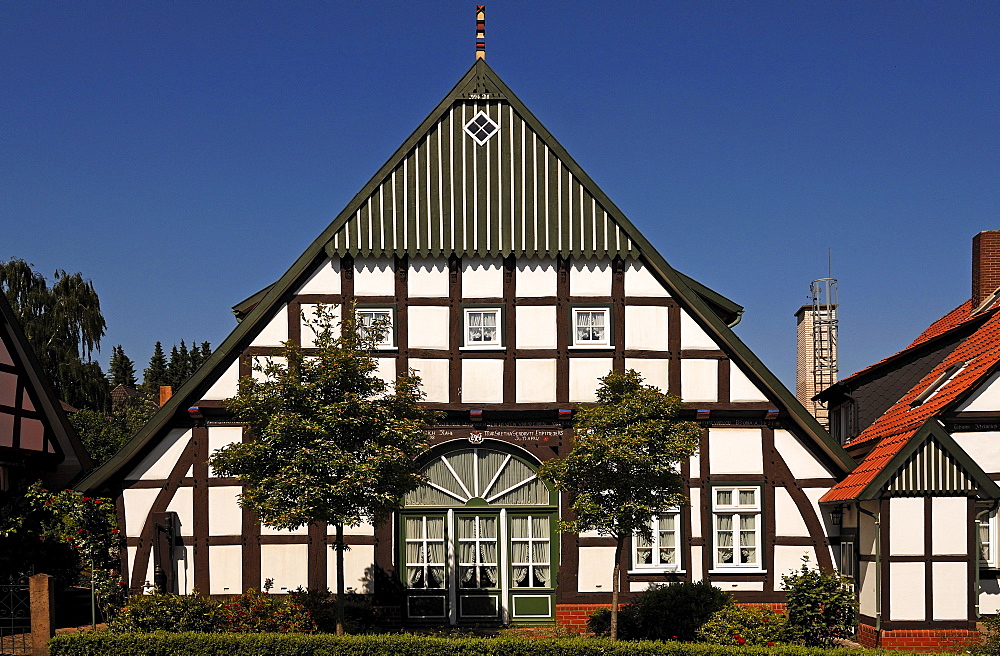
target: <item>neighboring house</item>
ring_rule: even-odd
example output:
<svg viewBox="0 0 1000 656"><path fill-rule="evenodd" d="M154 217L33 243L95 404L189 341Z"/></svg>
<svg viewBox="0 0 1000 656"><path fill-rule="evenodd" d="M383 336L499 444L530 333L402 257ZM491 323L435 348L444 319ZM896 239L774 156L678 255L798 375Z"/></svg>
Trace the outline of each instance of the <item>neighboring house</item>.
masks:
<svg viewBox="0 0 1000 656"><path fill-rule="evenodd" d="M378 352L379 374L389 379L412 367L422 377L427 404L445 413L421 465L430 482L406 497L392 522L347 530L346 585L397 611L405 623L513 623L581 626L592 607L610 602L613 542L604 536L560 534L556 526L566 502L535 474L541 461L569 452L574 408L594 400L599 378L612 370L637 369L649 382L684 399L684 416L705 426L700 453L682 465L691 505L659 516L653 544L631 542L622 576L625 599L655 582L707 579L747 602L782 603L781 575L799 566L802 555L829 569L834 563L819 498L856 465L731 330L743 309L673 269L491 69L480 59L281 278L235 308L241 322L193 378L186 382L127 446L80 485L82 489L115 494L128 543L123 567L134 590L163 570L167 588L218 595L240 593L272 577L275 591L334 586L333 528L318 524L291 531L272 530L237 505L238 481L216 477L206 463L212 451L245 436L222 406L258 358L280 357L285 340L310 349L312 334L306 322L318 303L343 307L355 300L362 319L387 321L392 328ZM175 548L161 549L164 529L174 534Z"/></svg>
<svg viewBox="0 0 1000 656"><path fill-rule="evenodd" d="M44 374L5 295L0 290L0 492L15 489L17 484L40 480L51 489L63 488L91 465L90 459L67 420L61 404Z"/></svg>
<svg viewBox="0 0 1000 656"><path fill-rule="evenodd" d="M1000 608L998 576L997 510L1000 490L994 481L1000 478L1000 236L1000 231L987 231L973 238L973 297L931 325L906 349L841 381L817 396L829 404L833 434L861 464L821 499L825 506L842 511L841 545L849 574L855 576L860 599L862 644L897 648L934 649L971 635L981 614L996 614Z"/></svg>

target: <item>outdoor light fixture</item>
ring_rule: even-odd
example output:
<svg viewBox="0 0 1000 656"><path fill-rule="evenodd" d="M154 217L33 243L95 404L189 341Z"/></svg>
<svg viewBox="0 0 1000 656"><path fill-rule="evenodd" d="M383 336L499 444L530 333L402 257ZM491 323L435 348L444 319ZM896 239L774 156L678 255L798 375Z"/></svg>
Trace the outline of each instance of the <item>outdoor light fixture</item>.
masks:
<svg viewBox="0 0 1000 656"><path fill-rule="evenodd" d="M845 505L836 505L831 511L831 518L833 525L840 526L842 522L844 511Z"/></svg>

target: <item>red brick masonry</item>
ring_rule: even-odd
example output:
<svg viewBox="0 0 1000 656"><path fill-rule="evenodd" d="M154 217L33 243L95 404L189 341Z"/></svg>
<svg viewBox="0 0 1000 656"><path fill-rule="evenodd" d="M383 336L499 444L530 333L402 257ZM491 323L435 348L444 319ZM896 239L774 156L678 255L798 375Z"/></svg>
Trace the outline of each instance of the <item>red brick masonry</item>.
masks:
<svg viewBox="0 0 1000 656"><path fill-rule="evenodd" d="M587 625L591 613L598 608L609 607L609 604L556 604L556 625L560 628L575 633L586 633L588 629ZM761 604L738 604L748 606L761 606L770 608L776 612L784 612L786 603L763 603Z"/></svg>
<svg viewBox="0 0 1000 656"><path fill-rule="evenodd" d="M877 646L877 633L874 627L861 623L858 628L857 640L863 647L872 648L879 646L885 649L902 650L920 652L931 652L950 651L979 637L978 631L933 629L923 630L881 630L881 643Z"/></svg>

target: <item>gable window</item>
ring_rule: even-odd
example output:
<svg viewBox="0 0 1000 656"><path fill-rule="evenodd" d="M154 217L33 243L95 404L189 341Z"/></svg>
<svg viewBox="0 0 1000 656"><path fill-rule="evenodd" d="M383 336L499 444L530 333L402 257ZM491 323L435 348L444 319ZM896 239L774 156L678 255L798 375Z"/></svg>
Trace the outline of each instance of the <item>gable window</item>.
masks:
<svg viewBox="0 0 1000 656"><path fill-rule="evenodd" d="M501 347L500 314L500 308L471 308L465 310L465 347Z"/></svg>
<svg viewBox="0 0 1000 656"><path fill-rule="evenodd" d="M359 308L356 312L359 329L363 335L370 332L377 337L376 348L390 348L394 346L393 308Z"/></svg>
<svg viewBox="0 0 1000 656"><path fill-rule="evenodd" d="M761 569L761 510L760 497L761 491L758 486L713 487L713 509L715 552L714 559L715 567L721 569L736 568Z"/></svg>
<svg viewBox="0 0 1000 656"><path fill-rule="evenodd" d="M998 568L997 550L998 544L997 515L996 511L990 512L984 508L979 511L976 516L977 536L979 548L979 564L981 568Z"/></svg>
<svg viewBox="0 0 1000 656"><path fill-rule="evenodd" d="M610 346L610 308L575 308L572 310L573 346Z"/></svg>
<svg viewBox="0 0 1000 656"><path fill-rule="evenodd" d="M483 112L479 111L465 126L466 133L474 139L478 145L482 146L493 136L499 131L499 125Z"/></svg>
<svg viewBox="0 0 1000 656"><path fill-rule="evenodd" d="M679 535L680 523L679 512L673 511L659 514L651 523L652 537L651 541L638 534L633 535L633 565L635 569L676 570L680 569Z"/></svg>

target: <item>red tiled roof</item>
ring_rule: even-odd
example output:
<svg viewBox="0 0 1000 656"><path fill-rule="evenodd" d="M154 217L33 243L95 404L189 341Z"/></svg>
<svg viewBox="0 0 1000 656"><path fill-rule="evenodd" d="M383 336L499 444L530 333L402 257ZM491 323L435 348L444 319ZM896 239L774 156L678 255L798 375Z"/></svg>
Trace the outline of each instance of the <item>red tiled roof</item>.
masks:
<svg viewBox="0 0 1000 656"><path fill-rule="evenodd" d="M938 416L961 396L974 387L992 371L1000 360L1000 312L994 312L991 317L880 417L851 442L852 445L879 439L877 444L855 470L823 496L821 501L839 501L853 499L865 489L903 447L909 439L928 419ZM968 364L942 385L939 390L919 405L911 406L912 402L943 374L951 365L964 362ZM924 341L933 337L931 330L938 326L938 334L949 329L946 320L963 308L959 308L932 325L918 339L930 334Z"/></svg>

